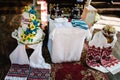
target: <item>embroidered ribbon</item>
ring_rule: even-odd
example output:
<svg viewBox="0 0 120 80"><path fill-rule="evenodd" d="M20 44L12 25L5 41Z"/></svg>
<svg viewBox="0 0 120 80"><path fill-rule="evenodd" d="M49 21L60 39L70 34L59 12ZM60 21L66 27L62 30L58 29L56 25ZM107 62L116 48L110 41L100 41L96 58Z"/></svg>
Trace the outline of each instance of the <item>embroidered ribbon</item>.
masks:
<svg viewBox="0 0 120 80"><path fill-rule="evenodd" d="M87 23L82 20L72 19L72 21L71 22L74 27L79 27L86 30L88 29L88 25L86 24Z"/></svg>

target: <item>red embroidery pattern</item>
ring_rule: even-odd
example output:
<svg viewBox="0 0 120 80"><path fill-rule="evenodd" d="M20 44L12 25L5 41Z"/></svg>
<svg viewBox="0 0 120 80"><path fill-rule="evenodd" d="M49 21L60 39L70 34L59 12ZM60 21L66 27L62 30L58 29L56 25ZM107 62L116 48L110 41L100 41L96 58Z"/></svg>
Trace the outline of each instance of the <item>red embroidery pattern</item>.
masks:
<svg viewBox="0 0 120 80"><path fill-rule="evenodd" d="M116 65L114 64L118 64L119 60L117 59L112 55L111 56L112 50L112 48L110 47L101 49L100 47L96 48L94 47L96 46L91 46L88 48L88 52L86 56L86 61L87 65L94 67L96 66L99 67L101 65L105 67L110 67Z"/></svg>
<svg viewBox="0 0 120 80"><path fill-rule="evenodd" d="M118 59L117 59L112 55L111 54L109 60L103 59L101 60L101 64L105 67L111 67L117 64L118 64L119 60L118 62Z"/></svg>
<svg viewBox="0 0 120 80"><path fill-rule="evenodd" d="M25 65L16 64L12 64L7 74L8 78L9 76L18 77L27 77L29 70L29 65L25 64Z"/></svg>
<svg viewBox="0 0 120 80"><path fill-rule="evenodd" d="M98 66L99 68L100 64L99 64L101 57L102 49L100 47L96 48L94 47L96 46L93 46L88 48L88 52L86 58L86 63L90 66L94 66L92 67Z"/></svg>
<svg viewBox="0 0 120 80"><path fill-rule="evenodd" d="M110 59L110 55L112 52L112 48L110 47L106 48L103 48L102 55L102 59L109 60Z"/></svg>
<svg viewBox="0 0 120 80"><path fill-rule="evenodd" d="M112 55L111 56L112 50L112 48L110 47L106 48L103 48L102 56L101 60L101 64L105 67L111 67L117 64L118 64L119 60L117 59Z"/></svg>

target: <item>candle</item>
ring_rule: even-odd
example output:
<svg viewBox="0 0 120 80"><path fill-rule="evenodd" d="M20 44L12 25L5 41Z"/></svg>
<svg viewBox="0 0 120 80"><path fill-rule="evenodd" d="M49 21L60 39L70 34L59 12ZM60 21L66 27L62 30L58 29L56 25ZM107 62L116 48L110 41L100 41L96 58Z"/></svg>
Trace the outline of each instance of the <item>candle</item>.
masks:
<svg viewBox="0 0 120 80"><path fill-rule="evenodd" d="M35 4L36 0L33 0L33 6L35 6Z"/></svg>

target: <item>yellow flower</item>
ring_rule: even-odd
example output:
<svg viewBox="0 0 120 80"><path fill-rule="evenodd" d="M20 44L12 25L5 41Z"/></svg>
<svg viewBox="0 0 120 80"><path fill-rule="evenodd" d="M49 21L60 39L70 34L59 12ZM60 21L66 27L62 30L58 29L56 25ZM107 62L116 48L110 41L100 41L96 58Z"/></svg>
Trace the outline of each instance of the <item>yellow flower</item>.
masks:
<svg viewBox="0 0 120 80"><path fill-rule="evenodd" d="M30 27L29 25L30 30L34 30L35 29L35 25L32 23L30 23Z"/></svg>
<svg viewBox="0 0 120 80"><path fill-rule="evenodd" d="M30 14L30 20L32 21L36 19L36 16L34 14Z"/></svg>
<svg viewBox="0 0 120 80"><path fill-rule="evenodd" d="M29 34L29 36L28 34L29 38L34 38L36 36L33 34Z"/></svg>
<svg viewBox="0 0 120 80"><path fill-rule="evenodd" d="M24 34L25 33L21 34L21 40L19 40L23 42L26 41L28 39L26 35Z"/></svg>
<svg viewBox="0 0 120 80"><path fill-rule="evenodd" d="M31 8L30 6L25 6L25 11L29 11Z"/></svg>

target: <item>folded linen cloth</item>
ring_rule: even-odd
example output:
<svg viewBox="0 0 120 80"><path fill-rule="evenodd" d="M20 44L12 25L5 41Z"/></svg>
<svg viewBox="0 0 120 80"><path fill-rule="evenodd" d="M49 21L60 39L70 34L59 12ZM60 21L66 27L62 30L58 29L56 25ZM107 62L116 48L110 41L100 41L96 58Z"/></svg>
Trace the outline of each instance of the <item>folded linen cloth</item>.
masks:
<svg viewBox="0 0 120 80"><path fill-rule="evenodd" d="M86 30L88 29L88 27L87 23L82 20L76 19L72 19L71 22L74 27L79 27Z"/></svg>

